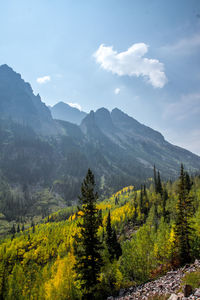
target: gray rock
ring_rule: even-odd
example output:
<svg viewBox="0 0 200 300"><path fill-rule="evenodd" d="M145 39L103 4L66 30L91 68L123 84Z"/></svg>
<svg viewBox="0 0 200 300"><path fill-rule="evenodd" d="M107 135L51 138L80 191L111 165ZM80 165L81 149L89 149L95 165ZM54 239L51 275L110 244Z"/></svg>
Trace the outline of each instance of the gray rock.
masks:
<svg viewBox="0 0 200 300"><path fill-rule="evenodd" d="M120 289L119 293L119 297L120 297L124 296L126 291L124 290L126 289Z"/></svg>
<svg viewBox="0 0 200 300"><path fill-rule="evenodd" d="M200 288L199 288L195 290L194 296L199 297L200 297Z"/></svg>
<svg viewBox="0 0 200 300"><path fill-rule="evenodd" d="M170 300L178 300L178 296L175 294L171 294L171 296L167 299Z"/></svg>

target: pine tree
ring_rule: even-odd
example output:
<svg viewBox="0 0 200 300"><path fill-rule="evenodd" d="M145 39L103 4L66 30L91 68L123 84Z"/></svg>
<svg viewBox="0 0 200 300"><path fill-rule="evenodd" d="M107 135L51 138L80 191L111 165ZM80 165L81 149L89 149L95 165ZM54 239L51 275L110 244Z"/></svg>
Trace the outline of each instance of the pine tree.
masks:
<svg viewBox="0 0 200 300"><path fill-rule="evenodd" d="M161 180L160 176L160 172L158 170L157 184L157 193L159 193L162 197L163 192Z"/></svg>
<svg viewBox="0 0 200 300"><path fill-rule="evenodd" d="M143 194L143 187L141 184L140 197L140 202L139 202L141 214L143 213L144 207Z"/></svg>
<svg viewBox="0 0 200 300"><path fill-rule="evenodd" d="M117 240L116 230L112 229L111 222L110 209L107 218L106 231L106 245L108 249L110 261L114 261L113 260L115 257L118 261L119 258L122 254L122 250L120 244Z"/></svg>
<svg viewBox="0 0 200 300"><path fill-rule="evenodd" d="M17 229L17 233L21 232L20 231L20 227L18 223Z"/></svg>
<svg viewBox="0 0 200 300"><path fill-rule="evenodd" d="M116 232L114 228L113 230L112 239L114 253L114 257L116 257L117 261L122 254L122 249L120 243L118 242Z"/></svg>
<svg viewBox="0 0 200 300"><path fill-rule="evenodd" d="M111 224L110 209L109 211L106 224L106 244L110 257L111 261L113 259L114 255L112 245L112 229Z"/></svg>
<svg viewBox="0 0 200 300"><path fill-rule="evenodd" d="M166 221L168 213L166 210L166 205L168 198L168 194L166 188L164 188L162 198L163 202L162 200L162 207L164 220Z"/></svg>
<svg viewBox="0 0 200 300"><path fill-rule="evenodd" d="M163 193L162 184L160 176L160 172L158 171L157 173L156 168L154 164L154 180L155 190L156 194L160 193L161 196Z"/></svg>
<svg viewBox="0 0 200 300"><path fill-rule="evenodd" d="M32 233L36 232L35 231L35 224L33 220L32 219L31 225L32 229Z"/></svg>
<svg viewBox="0 0 200 300"><path fill-rule="evenodd" d="M99 278L100 270L103 264L101 254L102 245L97 234L99 226L99 220L98 209L96 208L96 204L98 196L94 191L95 185L94 176L90 169L89 169L85 178L82 184L81 191L81 195L79 198L82 205L81 213L81 222L79 223L80 231L80 237L75 236L76 245L75 246L75 255L76 259L75 268L77 275L77 279L79 279L83 290L83 299L94 299L94 295Z"/></svg>
<svg viewBox="0 0 200 300"><path fill-rule="evenodd" d="M189 174L186 172L185 173L186 187L187 191L190 192L192 186L192 182L191 182Z"/></svg>
<svg viewBox="0 0 200 300"><path fill-rule="evenodd" d="M14 236L16 232L15 225L13 223L13 225L10 232L12 232L10 233Z"/></svg>
<svg viewBox="0 0 200 300"><path fill-rule="evenodd" d="M177 238L178 238L179 246L179 253L180 263L183 264L191 261L190 248L190 242L192 227L191 229L192 205L192 198L189 193L188 189L188 185L186 173L184 172L184 168L182 163L181 165L181 170L179 179L178 192L179 196L177 206L177 214L175 230Z"/></svg>
<svg viewBox="0 0 200 300"><path fill-rule="evenodd" d="M157 174L155 164L154 166L154 181L155 191L157 194Z"/></svg>

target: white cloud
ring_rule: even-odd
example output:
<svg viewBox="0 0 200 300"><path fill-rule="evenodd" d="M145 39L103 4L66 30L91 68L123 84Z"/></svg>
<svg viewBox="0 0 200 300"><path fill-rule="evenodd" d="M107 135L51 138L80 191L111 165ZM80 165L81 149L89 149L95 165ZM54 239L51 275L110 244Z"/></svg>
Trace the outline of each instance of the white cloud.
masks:
<svg viewBox="0 0 200 300"><path fill-rule="evenodd" d="M145 77L152 86L158 88L162 88L166 84L167 80L166 76L164 72L164 65L156 59L150 59L143 56L148 52L148 45L141 43L134 44L126 51L119 53L113 50L113 47L108 46L108 47L101 44L97 51L93 54L96 60L101 66L104 69L120 76L126 75L139 77L140 76Z"/></svg>
<svg viewBox="0 0 200 300"><path fill-rule="evenodd" d="M40 77L35 80L40 84L43 84L50 81L51 79L52 78L48 75L46 76Z"/></svg>
<svg viewBox="0 0 200 300"><path fill-rule="evenodd" d="M200 93L193 93L191 94L183 95L180 100L170 104L165 108L165 111L163 115L164 119L170 118L174 118L178 121L181 121L191 117L198 116L200 113Z"/></svg>
<svg viewBox="0 0 200 300"><path fill-rule="evenodd" d="M120 92L120 88L116 88L114 91L114 92L117 96Z"/></svg>
<svg viewBox="0 0 200 300"><path fill-rule="evenodd" d="M81 112L82 109L80 105L81 104L75 103L66 103L72 107L79 109Z"/></svg>

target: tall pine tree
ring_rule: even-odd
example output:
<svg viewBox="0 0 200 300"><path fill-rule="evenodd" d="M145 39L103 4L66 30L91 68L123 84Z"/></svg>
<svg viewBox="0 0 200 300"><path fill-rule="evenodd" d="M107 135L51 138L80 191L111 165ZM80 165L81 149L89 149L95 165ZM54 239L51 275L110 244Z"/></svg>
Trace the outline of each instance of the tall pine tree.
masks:
<svg viewBox="0 0 200 300"><path fill-rule="evenodd" d="M98 208L97 210L96 205L98 195L94 192L95 184L94 176L90 169L89 169L85 178L82 184L81 191L81 196L79 197L82 207L81 222L79 223L80 231L80 237L75 236L76 244L75 251L76 261L75 268L77 276L80 281L82 287L83 293L83 299L93 299L96 297L94 295L98 281L99 276L102 263L101 253L102 246L97 234L100 223L99 220Z"/></svg>
<svg viewBox="0 0 200 300"><path fill-rule="evenodd" d="M118 260L121 255L122 255L122 251L120 243L117 241L117 237L115 229L113 229L111 225L111 220L110 211L109 209L108 218L107 216L106 231L106 245L108 249L109 255L110 262L111 260L112 262L115 257Z"/></svg>
<svg viewBox="0 0 200 300"><path fill-rule="evenodd" d="M176 224L175 229L178 240L179 246L179 255L180 263L183 264L189 262L190 262L191 258L190 251L190 241L192 228L191 227L191 220L193 207L192 204L192 198L189 193L188 188L188 177L187 173L184 172L184 168L182 163L181 165L181 170L179 179L178 192L179 196L177 206L177 213Z"/></svg>

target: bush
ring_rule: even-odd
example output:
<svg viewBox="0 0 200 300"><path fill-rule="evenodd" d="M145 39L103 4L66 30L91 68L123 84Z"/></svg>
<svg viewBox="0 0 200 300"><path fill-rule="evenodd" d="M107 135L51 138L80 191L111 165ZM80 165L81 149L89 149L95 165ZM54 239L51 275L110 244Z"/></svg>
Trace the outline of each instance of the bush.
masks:
<svg viewBox="0 0 200 300"><path fill-rule="evenodd" d="M200 287L200 268L199 270L194 272L188 273L183 277L181 285L185 285L186 284L191 285L193 289L195 289L199 287Z"/></svg>

